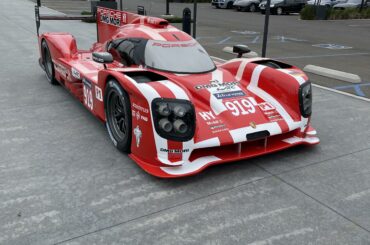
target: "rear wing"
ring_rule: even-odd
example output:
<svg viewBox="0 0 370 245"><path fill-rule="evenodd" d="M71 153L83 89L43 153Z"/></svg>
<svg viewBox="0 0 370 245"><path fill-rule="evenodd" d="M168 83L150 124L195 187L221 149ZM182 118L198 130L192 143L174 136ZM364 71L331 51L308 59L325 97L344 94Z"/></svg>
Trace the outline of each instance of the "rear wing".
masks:
<svg viewBox="0 0 370 245"><path fill-rule="evenodd" d="M163 19L152 17L148 17L141 15L129 12L111 9L98 6L96 15L97 37L98 42L102 43L110 39L114 32L122 26L129 24L147 24L149 23L154 25L159 24L166 25L169 23ZM39 31L41 24L41 20L86 20L88 21L95 20L93 15L80 15L78 16L62 15L55 16L51 15L40 15L41 0L37 0L37 4L35 7L35 18L36 22L37 36L39 36ZM145 11L139 11L144 14L145 14Z"/></svg>
<svg viewBox="0 0 370 245"><path fill-rule="evenodd" d="M35 7L35 18L36 24L37 36L39 36L39 31L41 24L41 20L93 20L94 17L91 15L79 15L75 16L65 15L60 15L56 16L50 15L40 15L41 0L37 0L37 4Z"/></svg>

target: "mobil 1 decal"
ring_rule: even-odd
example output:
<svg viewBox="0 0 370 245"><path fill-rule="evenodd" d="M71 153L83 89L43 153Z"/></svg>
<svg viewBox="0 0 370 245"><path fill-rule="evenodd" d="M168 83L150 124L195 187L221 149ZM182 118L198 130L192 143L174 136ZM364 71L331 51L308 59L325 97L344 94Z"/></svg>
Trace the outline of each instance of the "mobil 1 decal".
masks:
<svg viewBox="0 0 370 245"><path fill-rule="evenodd" d="M92 82L89 80L85 78L83 78L83 92L84 102L85 106L86 106L91 110L93 110L93 99L92 86Z"/></svg>

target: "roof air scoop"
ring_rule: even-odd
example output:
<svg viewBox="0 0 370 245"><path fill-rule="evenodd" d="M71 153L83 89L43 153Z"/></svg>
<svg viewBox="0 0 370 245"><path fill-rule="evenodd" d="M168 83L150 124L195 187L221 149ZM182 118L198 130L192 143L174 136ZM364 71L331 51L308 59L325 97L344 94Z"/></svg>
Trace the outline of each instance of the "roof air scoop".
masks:
<svg viewBox="0 0 370 245"><path fill-rule="evenodd" d="M140 16L131 22L131 24L140 24L150 26L152 27L163 28L167 27L169 24L170 23L166 20L161 18L154 17Z"/></svg>

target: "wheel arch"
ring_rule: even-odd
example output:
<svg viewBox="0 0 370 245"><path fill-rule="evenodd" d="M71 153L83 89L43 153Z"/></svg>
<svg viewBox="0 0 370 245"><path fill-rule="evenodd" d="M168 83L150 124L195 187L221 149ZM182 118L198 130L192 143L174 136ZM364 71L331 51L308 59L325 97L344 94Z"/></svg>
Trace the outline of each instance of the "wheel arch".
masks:
<svg viewBox="0 0 370 245"><path fill-rule="evenodd" d="M49 48L52 59L64 58L69 59L73 58L78 53L77 44L75 39L71 34L65 33L45 33L40 36L39 41L40 53L40 57L43 58L42 49L42 42L46 42Z"/></svg>
<svg viewBox="0 0 370 245"><path fill-rule="evenodd" d="M107 85L109 80L113 79L117 81L125 92L127 93L130 99L131 99L132 96L136 97L137 96L141 96L141 95L138 89L134 86L133 82L128 80L122 72L115 71L111 70L103 70L98 73L98 82L97 86L101 89L103 94L103 99L105 94ZM106 121L105 114L105 107L103 110L98 112L98 115L101 120Z"/></svg>

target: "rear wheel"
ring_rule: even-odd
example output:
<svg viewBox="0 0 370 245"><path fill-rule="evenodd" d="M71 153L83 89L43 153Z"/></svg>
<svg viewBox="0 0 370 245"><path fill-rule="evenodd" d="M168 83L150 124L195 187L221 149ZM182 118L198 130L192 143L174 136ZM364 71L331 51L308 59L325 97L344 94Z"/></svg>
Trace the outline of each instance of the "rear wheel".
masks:
<svg viewBox="0 0 370 245"><path fill-rule="evenodd" d="M282 7L278 7L276 10L276 14L278 15L282 15L283 14L283 10Z"/></svg>
<svg viewBox="0 0 370 245"><path fill-rule="evenodd" d="M55 79L55 75L54 64L52 60L49 48L45 40L42 43L42 52L43 64L48 82L53 85L57 85L59 84L57 80Z"/></svg>
<svg viewBox="0 0 370 245"><path fill-rule="evenodd" d="M256 9L256 5L252 3L249 7L249 11L251 12L255 12L257 8Z"/></svg>
<svg viewBox="0 0 370 245"><path fill-rule="evenodd" d="M232 3L231 1L227 3L227 9L231 9L233 6L233 1Z"/></svg>
<svg viewBox="0 0 370 245"><path fill-rule="evenodd" d="M113 143L117 149L123 152L128 153L130 152L131 144L131 134L132 130L131 119L131 110L129 97L127 93L126 93L115 79L112 79L108 81L105 94L105 100L106 126L110 137Z"/></svg>

